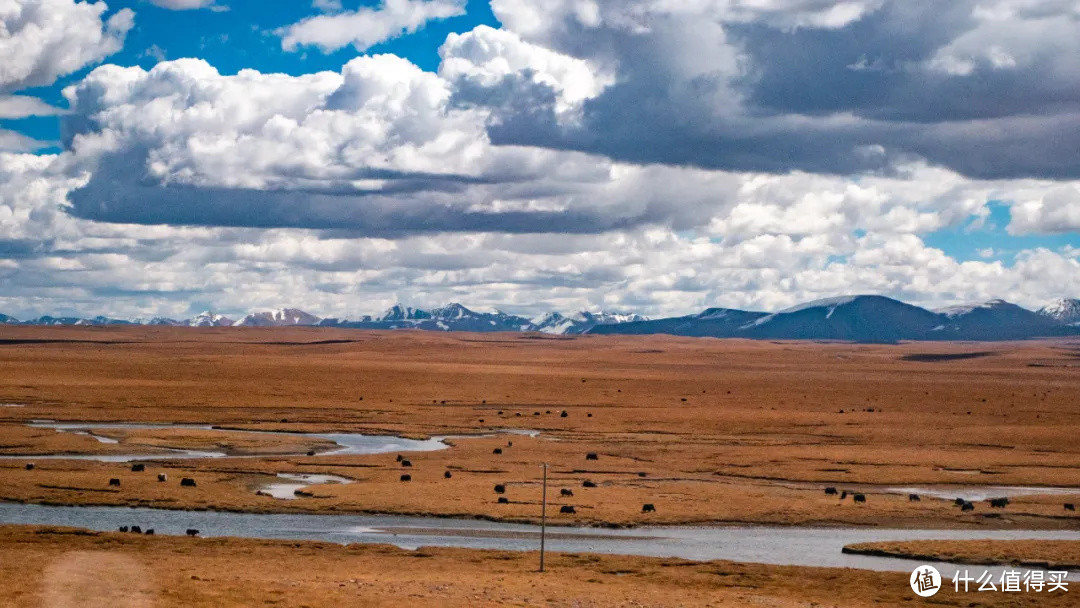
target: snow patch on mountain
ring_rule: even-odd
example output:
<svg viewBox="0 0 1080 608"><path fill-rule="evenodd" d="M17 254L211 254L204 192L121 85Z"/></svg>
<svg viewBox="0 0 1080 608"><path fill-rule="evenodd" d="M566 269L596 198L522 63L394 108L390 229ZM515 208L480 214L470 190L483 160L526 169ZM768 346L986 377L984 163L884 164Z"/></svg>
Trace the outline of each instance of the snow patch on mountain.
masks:
<svg viewBox="0 0 1080 608"><path fill-rule="evenodd" d="M1060 298L1047 305L1037 311L1037 314L1065 324L1073 325L1080 324L1080 299L1074 298Z"/></svg>
<svg viewBox="0 0 1080 608"><path fill-rule="evenodd" d="M276 310L249 314L233 325L240 327L246 326L261 327L306 326L316 326L321 321L319 317L295 308L284 308Z"/></svg>
<svg viewBox="0 0 1080 608"><path fill-rule="evenodd" d="M205 311L186 321L185 324L190 327L217 327L230 326L234 325L234 320L219 314L215 314L210 311Z"/></svg>

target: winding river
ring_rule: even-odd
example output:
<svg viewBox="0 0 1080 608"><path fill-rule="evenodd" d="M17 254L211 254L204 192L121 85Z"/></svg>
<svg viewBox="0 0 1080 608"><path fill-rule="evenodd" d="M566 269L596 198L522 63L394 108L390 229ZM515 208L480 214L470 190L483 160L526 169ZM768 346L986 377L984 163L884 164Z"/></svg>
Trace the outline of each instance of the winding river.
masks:
<svg viewBox="0 0 1080 608"><path fill-rule="evenodd" d="M428 517L236 513L116 507L79 507L0 503L0 524L56 525L108 531L131 525L154 529L159 534L183 535L187 529L198 529L201 535L294 540L313 540L340 543L385 543L408 549L430 546L526 551L538 548L540 529L532 525ZM621 530L561 526L548 529L547 545L551 551L600 553L707 560L715 559L778 565L855 568L883 571L910 571L920 563L909 560L841 553L846 544L880 541L977 539L998 540L1080 540L1080 531L980 530L926 530L836 527L722 526L687 526L649 527ZM450 436L419 440L349 433L311 434L306 436L332 441L340 447L320 455L370 454L447 449ZM201 425L98 423L62 423L35 420L33 426L89 435L105 443L113 441L93 432L102 429L190 429L253 433L273 433L269 431L241 431ZM54 456L5 455L2 459L66 458L117 462L171 458L225 458L227 453L171 449L167 454L58 455ZM266 491L283 500L310 483L349 482L341 477L286 475ZM999 487L970 490L970 496L1042 493L1040 488ZM950 579L957 570L1000 572L1004 569L937 563L942 576ZM899 493L914 490L936 496L935 488L888 488ZM942 496L953 496L959 488L938 488ZM533 435L535 431L494 431Z"/></svg>
<svg viewBox="0 0 1080 608"><path fill-rule="evenodd" d="M63 507L26 504L0 503L0 523L69 526L109 532L130 524L155 529L156 533L180 535L190 528L197 529L203 537L225 536L270 539L329 541L335 543L383 543L409 549L430 546L522 551L537 550L540 528L532 525L428 517L235 513L116 507ZM615 530L575 527L549 527L546 547L551 551L673 557L695 560L727 560L765 564L868 569L882 571L910 571L919 564L910 560L843 554L841 548L850 543L895 540L938 539L991 539L1080 540L1080 531L1042 531L902 530L867 528L753 527L700 527L678 526ZM944 577L951 578L957 569L1000 573L1001 568L941 564L935 564Z"/></svg>

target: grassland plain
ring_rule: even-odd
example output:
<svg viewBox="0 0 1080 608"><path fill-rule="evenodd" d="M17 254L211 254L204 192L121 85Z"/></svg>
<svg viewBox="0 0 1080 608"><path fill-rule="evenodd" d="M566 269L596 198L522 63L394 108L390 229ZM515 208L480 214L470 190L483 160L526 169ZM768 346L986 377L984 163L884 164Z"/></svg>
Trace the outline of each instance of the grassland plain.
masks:
<svg viewBox="0 0 1080 608"><path fill-rule="evenodd" d="M923 343L888 345L695 339L668 337L373 332L304 328L249 329L0 327L0 403L16 406L0 408L0 454L159 453L164 447L223 451L237 458L151 461L140 474L123 463L22 458L0 461L0 500L62 504L99 504L276 512L426 514L535 522L539 513L540 462L549 462L554 505L575 505L575 515L554 514L555 523L624 526L699 522L995 529L1004 528L1077 529L1080 519L1062 504L1080 502L1080 494L1019 496L1003 511L981 503L963 513L948 500L926 498L916 503L889 489L933 485L1080 487L1080 339L983 344ZM294 434L267 435L199 429L108 429L99 432L117 443L25 425L30 420L209 424L231 429L300 432L358 432L416 437L459 435L448 450L409 453L411 482L402 484L396 455L333 455L327 442ZM279 472L324 473L348 477L356 483L309 487L310 495L286 502L255 492ZM827 485L866 493L865 505L824 494ZM197 488L157 483L155 472L197 478ZM501 433L505 429L541 431L537 438ZM508 504L498 504L495 484L505 485ZM171 539L161 541L162 552L185 546ZM644 503L655 504L656 512L642 513Z"/></svg>

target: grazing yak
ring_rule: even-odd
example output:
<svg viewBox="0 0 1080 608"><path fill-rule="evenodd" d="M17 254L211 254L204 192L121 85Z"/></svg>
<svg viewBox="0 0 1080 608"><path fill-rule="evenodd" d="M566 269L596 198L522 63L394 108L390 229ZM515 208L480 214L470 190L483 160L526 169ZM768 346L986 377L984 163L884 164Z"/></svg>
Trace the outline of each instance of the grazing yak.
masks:
<svg viewBox="0 0 1080 608"><path fill-rule="evenodd" d="M494 448L492 453L496 455L501 455L503 452L502 448Z"/></svg>
<svg viewBox="0 0 1080 608"><path fill-rule="evenodd" d="M507 497L499 497L497 500L498 504L509 504L509 501Z"/></svg>
<svg viewBox="0 0 1080 608"><path fill-rule="evenodd" d="M313 450L309 450L306 455L310 457L315 455L317 453Z"/></svg>
<svg viewBox="0 0 1080 608"><path fill-rule="evenodd" d="M143 533L146 535L153 535L155 534L155 530L151 528L152 529L148 529Z"/></svg>
<svg viewBox="0 0 1080 608"><path fill-rule="evenodd" d="M990 506L993 508L1004 508L1008 505L1010 501L1007 497L1002 497L1000 498L993 498L989 500Z"/></svg>
<svg viewBox="0 0 1080 608"><path fill-rule="evenodd" d="M409 474L402 474L400 477L400 481L403 482L407 482L411 481L411 475Z"/></svg>
<svg viewBox="0 0 1080 608"><path fill-rule="evenodd" d="M643 513L654 512L656 511L654 504L650 503L647 503L642 506L642 511Z"/></svg>
<svg viewBox="0 0 1080 608"><path fill-rule="evenodd" d="M33 463L28 463L24 466L27 471L34 470L35 468L35 464Z"/></svg>
<svg viewBox="0 0 1080 608"><path fill-rule="evenodd" d="M965 502L961 507L961 511L964 512L973 511L974 509L974 504L970 502Z"/></svg>
<svg viewBox="0 0 1080 608"><path fill-rule="evenodd" d="M962 507L967 501L963 498L957 497L954 501L954 505L956 506L960 506Z"/></svg>
<svg viewBox="0 0 1080 608"><path fill-rule="evenodd" d="M134 472L142 472L146 469L144 464L134 464L132 465L131 466L131 471Z"/></svg>
<svg viewBox="0 0 1080 608"><path fill-rule="evenodd" d="M560 417L564 418L568 417L568 412L566 411L562 411L560 415Z"/></svg>
<svg viewBox="0 0 1080 608"><path fill-rule="evenodd" d="M162 473L158 473L157 478L158 482L167 482L168 479L167 474Z"/></svg>
<svg viewBox="0 0 1080 608"><path fill-rule="evenodd" d="M498 494L503 494L506 490L505 485L501 484L498 484L494 486L494 492Z"/></svg>
<svg viewBox="0 0 1080 608"><path fill-rule="evenodd" d="M597 486L598 485L594 482L589 480L587 480L582 483L583 487L588 488L596 488Z"/></svg>
<svg viewBox="0 0 1080 608"><path fill-rule="evenodd" d="M412 465L411 461L406 459L407 460L404 460L400 461L402 467L412 467Z"/></svg>
<svg viewBox="0 0 1080 608"><path fill-rule="evenodd" d="M847 490L843 490L840 496L841 501L847 498L848 494L849 494Z"/></svg>
<svg viewBox="0 0 1080 608"><path fill-rule="evenodd" d="M119 532L127 533L129 530L128 526L120 526L118 529Z"/></svg>
<svg viewBox="0 0 1080 608"><path fill-rule="evenodd" d="M587 453L586 456L586 460L594 460L592 461L598 460L598 454L596 453Z"/></svg>
<svg viewBox="0 0 1080 608"><path fill-rule="evenodd" d="M637 473L638 477L643 478L647 477L647 473L645 472L639 472Z"/></svg>
<svg viewBox="0 0 1080 608"><path fill-rule="evenodd" d="M130 527L130 532L137 534L141 534L143 532L142 531L141 527L137 525L134 525Z"/></svg>
<svg viewBox="0 0 1080 608"><path fill-rule="evenodd" d="M571 489L563 488L560 492L561 496L566 497L570 497L574 496L574 495Z"/></svg>
<svg viewBox="0 0 1080 608"><path fill-rule="evenodd" d="M196 487L197 485L194 479L185 477L181 479L180 486L183 487Z"/></svg>
<svg viewBox="0 0 1080 608"><path fill-rule="evenodd" d="M827 495L837 495L838 493L837 489L834 487L826 487L823 492Z"/></svg>
<svg viewBox="0 0 1080 608"><path fill-rule="evenodd" d="M920 496L917 494L909 494L908 497L909 502L920 502L921 500Z"/></svg>
<svg viewBox="0 0 1080 608"><path fill-rule="evenodd" d="M866 502L866 498L864 494L855 494L853 499L855 503L864 503Z"/></svg>
<svg viewBox="0 0 1080 608"><path fill-rule="evenodd" d="M404 459L404 457L400 454L399 453L396 457L396 462L402 462Z"/></svg>
<svg viewBox="0 0 1080 608"><path fill-rule="evenodd" d="M565 505L560 508L560 514L576 514L574 506L569 505Z"/></svg>
<svg viewBox="0 0 1080 608"><path fill-rule="evenodd" d="M199 533L200 533L198 529L187 529L186 531L186 535L190 537L194 537L199 535Z"/></svg>
<svg viewBox="0 0 1080 608"><path fill-rule="evenodd" d="M1064 509L1068 511L1075 511L1075 505L1072 503L1065 503L1064 505Z"/></svg>
<svg viewBox="0 0 1080 608"><path fill-rule="evenodd" d="M445 471L444 473L444 477L445 479L449 479L452 478L452 473L449 471Z"/></svg>
<svg viewBox="0 0 1080 608"><path fill-rule="evenodd" d="M108 483L109 486L114 486L118 487L122 484L121 483L120 479L116 478L111 478Z"/></svg>

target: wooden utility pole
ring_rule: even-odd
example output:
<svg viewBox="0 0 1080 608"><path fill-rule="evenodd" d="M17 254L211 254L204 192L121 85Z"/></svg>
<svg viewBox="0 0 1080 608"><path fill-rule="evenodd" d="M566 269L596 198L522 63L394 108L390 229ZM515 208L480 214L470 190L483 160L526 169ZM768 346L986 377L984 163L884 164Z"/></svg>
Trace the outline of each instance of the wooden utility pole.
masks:
<svg viewBox="0 0 1080 608"><path fill-rule="evenodd" d="M540 566L539 570L541 573L545 571L545 548L546 526L546 513L547 479L548 463L543 463L543 479L542 502L541 536L540 539Z"/></svg>

